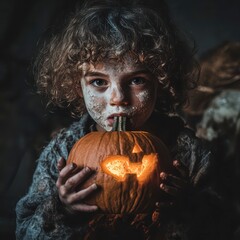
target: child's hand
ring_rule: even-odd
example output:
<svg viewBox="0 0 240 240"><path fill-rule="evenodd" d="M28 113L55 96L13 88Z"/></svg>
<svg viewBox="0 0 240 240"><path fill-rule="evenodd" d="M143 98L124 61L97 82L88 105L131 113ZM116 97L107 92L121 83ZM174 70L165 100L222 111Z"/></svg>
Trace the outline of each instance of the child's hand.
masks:
<svg viewBox="0 0 240 240"><path fill-rule="evenodd" d="M97 189L97 185L93 184L85 189L79 189L79 184L83 183L90 175L91 171L88 167L81 169L77 168L77 165L73 163L66 166L64 159L59 159L57 167L59 171L59 176L56 183L59 195L59 198L65 207L67 211L73 214L80 212L94 212L99 208L95 205L88 205L83 202L86 197L90 194Z"/></svg>
<svg viewBox="0 0 240 240"><path fill-rule="evenodd" d="M160 177L162 181L162 182L160 185L161 190L162 190L169 195L175 198L181 198L190 188L190 182L188 177L189 173L189 171L186 166L183 165L180 161L176 160L174 160L173 163L173 165L179 174L178 176L177 176L163 172L160 173Z"/></svg>
<svg viewBox="0 0 240 240"><path fill-rule="evenodd" d="M170 196L171 200L166 202L157 202L156 204L156 208L152 215L152 220L156 225L160 224L160 220L166 216L168 216L173 210L174 212L173 207L177 205L175 204L182 201L184 201L185 196L186 197L191 185L189 179L189 171L186 166L185 166L179 161L174 159L173 164L174 168L176 169L179 174L176 176L172 174L169 174L165 172L161 172L160 175L162 182L160 185L160 189Z"/></svg>

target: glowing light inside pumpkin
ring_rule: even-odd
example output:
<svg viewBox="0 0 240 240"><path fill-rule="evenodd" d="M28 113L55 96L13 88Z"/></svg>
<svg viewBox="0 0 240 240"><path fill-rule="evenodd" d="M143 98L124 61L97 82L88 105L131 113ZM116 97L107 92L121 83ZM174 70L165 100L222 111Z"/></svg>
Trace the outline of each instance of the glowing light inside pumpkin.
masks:
<svg viewBox="0 0 240 240"><path fill-rule="evenodd" d="M137 175L136 176L139 182L140 181L144 181L152 172L155 168L158 160L157 157L157 153L152 153L154 154L144 155L142 161L142 162L133 163L129 161L129 157L125 156L116 155L107 157L101 164L102 170L106 173L113 176L116 180L120 181L124 181L126 179L126 175L131 174Z"/></svg>

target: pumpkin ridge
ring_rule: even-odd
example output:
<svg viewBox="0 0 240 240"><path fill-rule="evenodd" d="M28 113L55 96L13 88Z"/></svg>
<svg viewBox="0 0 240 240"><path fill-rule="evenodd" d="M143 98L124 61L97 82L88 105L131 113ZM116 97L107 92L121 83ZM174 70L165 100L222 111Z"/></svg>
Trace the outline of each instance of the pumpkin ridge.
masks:
<svg viewBox="0 0 240 240"><path fill-rule="evenodd" d="M139 187L139 181L138 183L138 187L137 189L138 193L138 197L139 198L135 199L134 209L136 209L134 210L139 209L139 206L142 206L143 200L143 196L145 196L144 192L145 192L143 188L141 187ZM140 138L142 141L142 139L143 135L145 139L144 140L146 140L145 135L145 133L138 133L138 138L134 135L134 139L135 137L134 142L136 142L138 140L138 143ZM144 143L141 141L140 140L141 145L146 145L146 141L144 141ZM143 158L142 156L141 163ZM143 184L145 183L140 183ZM140 193L140 197L139 195ZM141 138L140 137L141 135Z"/></svg>
<svg viewBox="0 0 240 240"><path fill-rule="evenodd" d="M131 196L132 190L132 188L133 190L136 184L136 181L130 181L128 182L130 183L127 187L125 183L125 188L128 187L129 189L130 190L127 192L128 191L124 191L128 193L125 193L125 195ZM132 213L132 207L133 203L130 207L129 205L130 203L126 204L128 205L128 208L123 211L126 211ZM134 175L130 175L127 177L131 178L134 178ZM131 197L130 196L130 201L131 203L133 202Z"/></svg>
<svg viewBox="0 0 240 240"><path fill-rule="evenodd" d="M110 206L107 206L107 204L109 201L107 191L106 193L105 189L103 189L104 193L102 197L103 197L104 209L108 209L110 207L111 210L109 210L114 212L115 209L114 208L113 204L110 204ZM107 141L104 141L105 148L107 146L107 148L112 146L110 145L112 144L108 144L115 141L111 140L114 138L114 134L109 134L109 132L104 133L106 134L108 141L107 145L106 143L105 142ZM111 148L110 151L112 151ZM103 145L98 145L101 146ZM105 150L107 151L106 148ZM111 193L114 194L116 193ZM104 187L106 187L105 185ZM111 203L111 200L110 201Z"/></svg>
<svg viewBox="0 0 240 240"><path fill-rule="evenodd" d="M138 142L138 140L134 134L129 134L131 137L133 143L136 144L134 143ZM131 148L131 152L132 154L132 150L134 146L134 144ZM130 160L131 160L131 159L130 158ZM133 160L133 162L134 162L134 161Z"/></svg>
<svg viewBox="0 0 240 240"><path fill-rule="evenodd" d="M124 155L122 143L122 141L125 141L125 133L126 133L125 131L121 131L121 134L118 130L116 133L118 140L117 138L118 146L118 152L120 152L120 155ZM120 213L123 213L124 211L124 205L125 207L124 200L125 198L123 193L124 191L123 187L124 187L123 185L125 184L121 183L120 186L120 194L121 192L119 199Z"/></svg>
<svg viewBox="0 0 240 240"><path fill-rule="evenodd" d="M136 197L136 191L134 191L134 199L132 205L130 207L130 211L129 212L133 213L136 209L136 205L138 204L136 204L139 199L139 196ZM138 186L137 191L139 194L139 188Z"/></svg>
<svg viewBox="0 0 240 240"><path fill-rule="evenodd" d="M114 133L116 134L111 135L112 137L117 138L117 144L118 142L117 146L114 146L117 148L117 152L120 152L122 155L122 149L120 145L120 136L121 136L118 131L116 132ZM117 212L117 208L118 209L120 208L117 206L122 206L123 203L122 202L121 198L117 198L118 200L117 204L116 205L112 204L112 208L114 208L114 212ZM121 190L119 191L119 189L116 189L120 192L123 192L122 191L122 184L120 184L121 188Z"/></svg>
<svg viewBox="0 0 240 240"><path fill-rule="evenodd" d="M124 182L121 184L122 190L122 195L121 193L122 201L122 213L127 212L128 212L129 209L128 204L125 203L125 199L128 199L129 191L131 191L131 186L125 186L127 185L126 182ZM131 136L130 132L128 132L124 131L123 134L119 135L124 139L121 139L120 143L121 143L121 155L129 155L129 149L130 142L127 146L127 150L126 148L122 143L129 142L129 137ZM126 178L127 179L132 176L127 175ZM130 180L130 182L132 186L132 182ZM125 150L125 152L122 151ZM130 159L129 160L130 162Z"/></svg>
<svg viewBox="0 0 240 240"><path fill-rule="evenodd" d="M151 146L151 152L153 149L156 150L156 148L152 142L154 142L156 145L156 142L154 138L151 137L153 136L147 133L142 135L144 139L144 142L145 140L148 144L149 145Z"/></svg>
<svg viewBox="0 0 240 240"><path fill-rule="evenodd" d="M119 133L121 132L117 132L118 137L119 149L120 155L124 155L123 148L124 150L122 142L124 142L126 140L125 137L126 132L122 131L124 132Z"/></svg>
<svg viewBox="0 0 240 240"><path fill-rule="evenodd" d="M141 206L143 201L143 197L141 196L145 196L143 194L143 188L139 188L139 184L138 182L138 187L137 189L138 195L134 202L133 209L132 211L137 210L140 214L142 210L142 209L139 208L139 206Z"/></svg>
<svg viewBox="0 0 240 240"><path fill-rule="evenodd" d="M124 213L126 208L126 205L124 201L125 197L124 184L125 183L121 183L120 187L121 185L121 189L120 193L121 191L120 197L121 195L121 202L120 213Z"/></svg>
<svg viewBox="0 0 240 240"><path fill-rule="evenodd" d="M103 191L101 204L103 204L103 208L106 209L107 209L106 203L108 202L108 198L107 195L108 195L104 188L106 187L104 185L102 190L101 188L101 191Z"/></svg>

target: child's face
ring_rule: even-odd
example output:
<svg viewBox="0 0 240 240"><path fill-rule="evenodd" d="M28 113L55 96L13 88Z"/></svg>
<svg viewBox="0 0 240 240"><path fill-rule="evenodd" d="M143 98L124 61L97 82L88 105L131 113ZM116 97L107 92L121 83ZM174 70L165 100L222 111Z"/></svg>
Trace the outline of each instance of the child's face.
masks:
<svg viewBox="0 0 240 240"><path fill-rule="evenodd" d="M114 117L115 116L123 115L129 118L129 123L132 130L140 130L141 128L153 112L157 96L157 88L158 86L157 81L150 72L146 70L143 66L137 65L128 57L126 57L125 61L120 63L116 62L107 63L105 62L94 65L88 65L85 70L83 68L83 76L81 80L81 87L82 89L80 94L84 99L86 107L90 115L97 124L97 129L101 131L103 130L110 131L113 125Z"/></svg>

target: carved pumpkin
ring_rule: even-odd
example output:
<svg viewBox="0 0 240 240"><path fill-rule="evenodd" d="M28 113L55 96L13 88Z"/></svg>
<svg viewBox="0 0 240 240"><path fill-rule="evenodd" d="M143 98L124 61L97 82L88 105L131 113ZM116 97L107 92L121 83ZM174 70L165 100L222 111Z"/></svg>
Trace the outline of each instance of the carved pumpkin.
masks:
<svg viewBox="0 0 240 240"><path fill-rule="evenodd" d="M88 134L75 143L69 155L67 163L75 163L81 167L87 166L96 171L81 187L85 188L95 182L98 186L99 190L88 198L85 202L88 204L95 204L105 213L119 214L122 213L145 213L152 209L161 196L161 192L159 187L160 183L160 179L159 175L161 171L167 171L170 167L170 160L169 153L166 147L160 139L147 132L137 131L123 131L104 132L93 132Z"/></svg>

